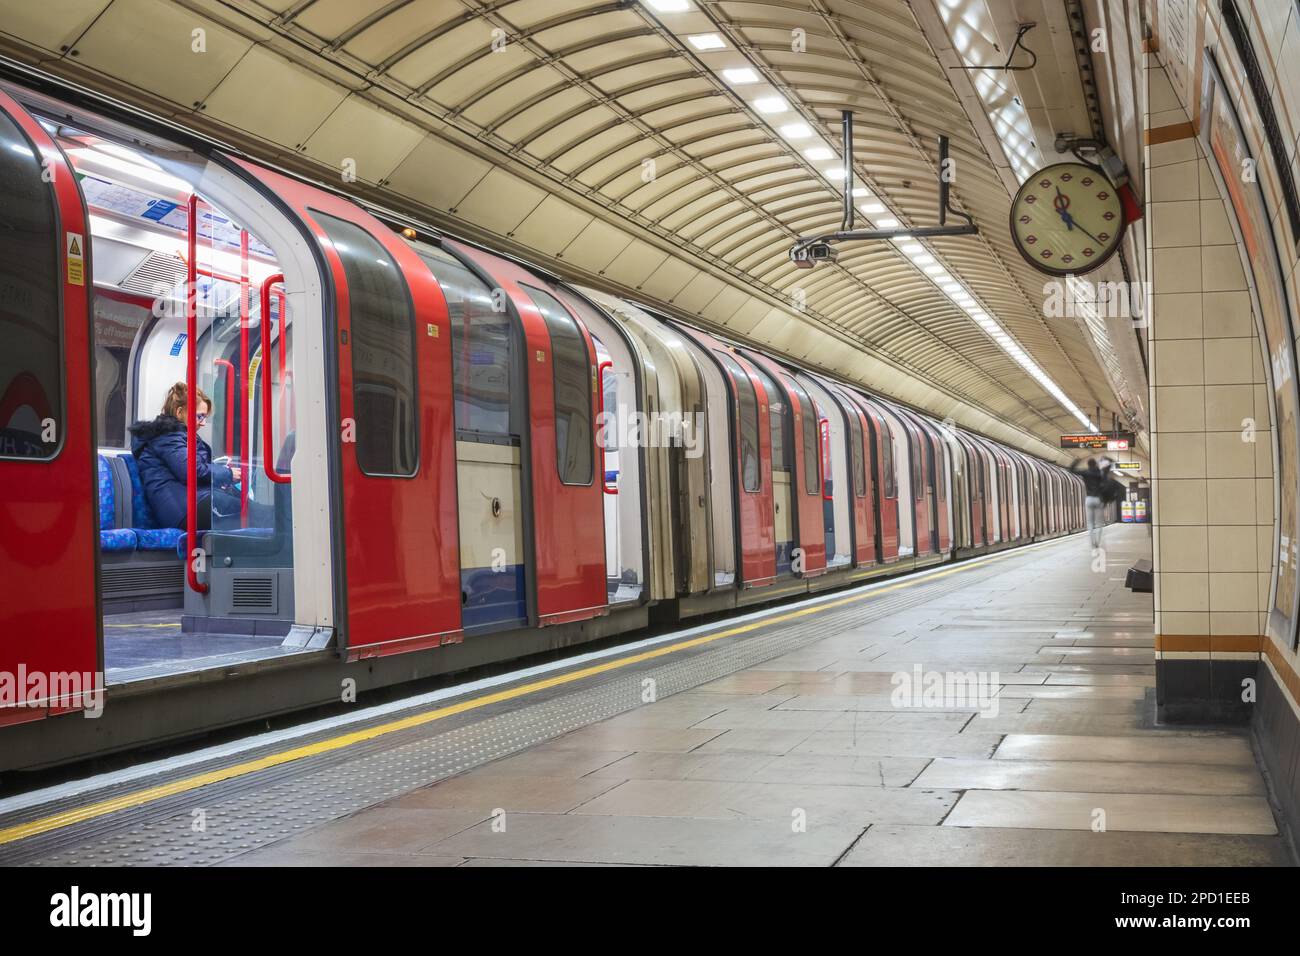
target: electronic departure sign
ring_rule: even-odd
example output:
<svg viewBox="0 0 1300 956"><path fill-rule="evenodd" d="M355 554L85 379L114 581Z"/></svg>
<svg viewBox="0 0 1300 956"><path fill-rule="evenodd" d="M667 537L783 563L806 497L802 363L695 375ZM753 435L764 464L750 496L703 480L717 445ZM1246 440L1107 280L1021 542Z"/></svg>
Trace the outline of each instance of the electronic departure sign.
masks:
<svg viewBox="0 0 1300 956"><path fill-rule="evenodd" d="M1142 466L1140 462L1114 462L1113 465L1116 469L1124 471L1136 471L1140 470Z"/></svg>
<svg viewBox="0 0 1300 956"><path fill-rule="evenodd" d="M1129 450L1133 446L1135 439L1133 433L1122 432L1109 435L1099 434L1060 435L1060 448L1065 449Z"/></svg>

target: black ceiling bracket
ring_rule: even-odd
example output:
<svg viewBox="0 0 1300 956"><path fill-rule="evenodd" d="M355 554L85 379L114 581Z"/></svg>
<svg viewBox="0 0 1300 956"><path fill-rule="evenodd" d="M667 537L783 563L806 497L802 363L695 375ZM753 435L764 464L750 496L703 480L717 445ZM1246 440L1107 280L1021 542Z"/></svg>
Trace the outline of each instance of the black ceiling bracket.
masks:
<svg viewBox="0 0 1300 956"><path fill-rule="evenodd" d="M1023 45L1022 41L1024 36L1037 25L1036 22L1028 21L1019 24L1015 40L1005 63L1001 65L987 65L953 66L948 69L970 71L992 71L1013 72L1033 70L1037 63L1037 57L1035 52ZM1018 49L1023 51L1029 55L1031 61L1026 64L1017 66L1011 65Z"/></svg>
<svg viewBox="0 0 1300 956"><path fill-rule="evenodd" d="M789 255L793 263L800 268L811 268L821 261L835 261L833 244L846 241L894 239L907 237L926 238L978 234L978 229L971 216L951 206L950 191L949 138L945 135L939 136L938 226L913 228L873 229L855 229L855 212L853 200L853 122L851 110L842 112L844 180L842 197L843 209L840 231L798 239L790 250ZM946 225L949 213L966 221L961 225Z"/></svg>

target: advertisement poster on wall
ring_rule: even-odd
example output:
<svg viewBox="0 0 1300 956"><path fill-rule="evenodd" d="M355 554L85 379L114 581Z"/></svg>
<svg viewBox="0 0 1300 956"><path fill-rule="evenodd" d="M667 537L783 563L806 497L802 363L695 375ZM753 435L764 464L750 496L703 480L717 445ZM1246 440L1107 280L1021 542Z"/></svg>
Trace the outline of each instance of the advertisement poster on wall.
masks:
<svg viewBox="0 0 1300 956"><path fill-rule="evenodd" d="M1212 53L1206 49L1202 83L1200 135L1221 192L1230 207L1240 247L1249 260L1248 276L1254 308L1264 330L1273 389L1276 442L1277 483L1280 495L1274 558L1279 565L1268 623L1268 634L1294 647L1297 607L1297 552L1300 547L1300 532L1297 493L1300 416L1295 367L1293 324L1283 282L1283 274L1264 196L1257 178L1246 171L1256 169L1256 155L1247 141L1229 91Z"/></svg>

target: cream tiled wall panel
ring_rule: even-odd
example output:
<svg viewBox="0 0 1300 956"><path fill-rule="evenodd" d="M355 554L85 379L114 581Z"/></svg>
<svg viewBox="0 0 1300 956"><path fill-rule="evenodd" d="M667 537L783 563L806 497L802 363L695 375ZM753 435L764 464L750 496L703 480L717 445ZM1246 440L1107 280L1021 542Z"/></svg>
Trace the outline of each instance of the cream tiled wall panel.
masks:
<svg viewBox="0 0 1300 956"><path fill-rule="evenodd" d="M1147 148L1146 183L1147 277L1151 284L1150 349L1157 630L1164 635L1257 634L1266 611L1272 566L1274 494L1272 479L1271 402L1246 277L1225 207L1197 138L1186 137ZM1149 128L1180 125L1188 121L1159 65L1148 62Z"/></svg>

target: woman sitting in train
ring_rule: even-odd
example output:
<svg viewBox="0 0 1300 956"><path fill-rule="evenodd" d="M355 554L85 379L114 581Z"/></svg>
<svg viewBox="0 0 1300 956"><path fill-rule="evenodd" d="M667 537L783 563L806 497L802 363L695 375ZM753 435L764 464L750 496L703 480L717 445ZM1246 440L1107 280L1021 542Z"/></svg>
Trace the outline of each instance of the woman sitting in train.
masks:
<svg viewBox="0 0 1300 956"><path fill-rule="evenodd" d="M151 421L140 421L131 426L132 452L137 461L140 478L146 497L160 525L185 529L187 520L187 385L178 381L168 392L161 414ZM240 468L213 462L210 445L196 434L196 478L198 485L198 529L210 530L213 514L222 517L239 515L241 504L238 487L243 475ZM212 402L206 394L197 389L196 421L201 427L211 412Z"/></svg>

